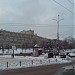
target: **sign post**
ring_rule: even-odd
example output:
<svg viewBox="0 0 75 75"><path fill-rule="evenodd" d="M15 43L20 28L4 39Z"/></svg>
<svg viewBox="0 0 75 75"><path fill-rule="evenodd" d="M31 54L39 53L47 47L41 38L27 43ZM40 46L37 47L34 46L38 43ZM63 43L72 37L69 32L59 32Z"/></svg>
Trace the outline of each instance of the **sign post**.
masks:
<svg viewBox="0 0 75 75"><path fill-rule="evenodd" d="M14 58L14 50L16 50L16 46L12 46L13 53L12 54L12 58Z"/></svg>

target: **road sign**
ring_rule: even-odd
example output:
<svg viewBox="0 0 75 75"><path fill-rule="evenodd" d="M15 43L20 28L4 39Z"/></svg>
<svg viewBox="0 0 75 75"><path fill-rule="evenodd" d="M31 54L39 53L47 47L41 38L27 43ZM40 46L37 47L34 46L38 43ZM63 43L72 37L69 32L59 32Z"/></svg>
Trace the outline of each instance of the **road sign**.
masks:
<svg viewBox="0 0 75 75"><path fill-rule="evenodd" d="M12 50L16 50L16 46L12 46Z"/></svg>

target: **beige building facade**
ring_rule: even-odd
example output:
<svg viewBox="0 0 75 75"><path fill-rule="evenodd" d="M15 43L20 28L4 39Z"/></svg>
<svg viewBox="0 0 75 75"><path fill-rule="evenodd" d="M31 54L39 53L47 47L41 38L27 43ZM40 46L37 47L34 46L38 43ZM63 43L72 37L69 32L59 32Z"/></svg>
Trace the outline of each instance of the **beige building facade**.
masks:
<svg viewBox="0 0 75 75"><path fill-rule="evenodd" d="M35 45L37 42L40 46L40 42L44 40L44 38L36 35L34 35L34 31L32 30L24 31L24 30L20 32L14 32L3 30L1 28L0 33L0 48L9 48L10 47L11 48L13 46L17 46L15 47L22 48L31 47ZM46 38L46 40L47 40L47 39Z"/></svg>

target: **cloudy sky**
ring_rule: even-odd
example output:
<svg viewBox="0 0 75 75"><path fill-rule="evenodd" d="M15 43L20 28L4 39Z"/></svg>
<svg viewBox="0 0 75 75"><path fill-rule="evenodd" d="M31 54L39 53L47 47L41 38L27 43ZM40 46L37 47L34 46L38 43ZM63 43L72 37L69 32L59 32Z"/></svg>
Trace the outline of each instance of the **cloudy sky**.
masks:
<svg viewBox="0 0 75 75"><path fill-rule="evenodd" d="M19 32L23 30L31 30L29 29L36 31L34 32L38 34L37 35L50 38L56 38L57 36L57 21L51 19L55 19L58 20L58 13L60 16L59 15L59 20L62 20L60 21L59 21L60 27L59 32L60 30L60 38L64 38L69 36L73 36L74 34L74 7L75 5L73 5L74 1L75 0L0 0L0 29L2 29L10 31L15 31ZM63 20L60 19L65 19Z"/></svg>

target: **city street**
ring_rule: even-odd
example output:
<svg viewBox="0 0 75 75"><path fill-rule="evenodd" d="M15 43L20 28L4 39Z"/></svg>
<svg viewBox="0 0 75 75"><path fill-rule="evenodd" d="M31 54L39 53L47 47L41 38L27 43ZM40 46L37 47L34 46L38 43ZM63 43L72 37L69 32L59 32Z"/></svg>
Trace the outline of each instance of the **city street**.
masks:
<svg viewBox="0 0 75 75"><path fill-rule="evenodd" d="M61 69L59 68L62 68L64 66L73 65L70 63L66 64L58 64L46 66L35 67L27 68L22 68L18 69L8 70L0 71L0 75L53 75Z"/></svg>

